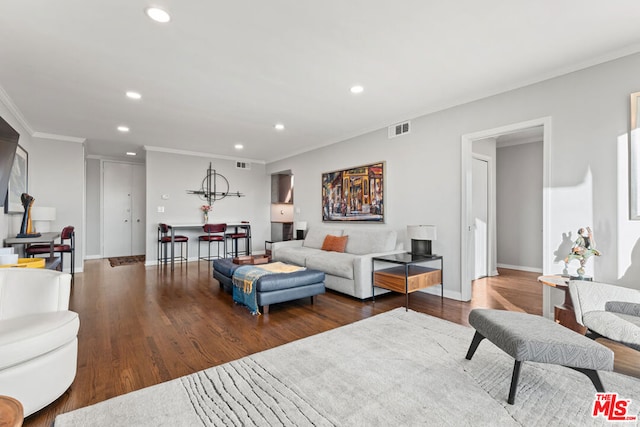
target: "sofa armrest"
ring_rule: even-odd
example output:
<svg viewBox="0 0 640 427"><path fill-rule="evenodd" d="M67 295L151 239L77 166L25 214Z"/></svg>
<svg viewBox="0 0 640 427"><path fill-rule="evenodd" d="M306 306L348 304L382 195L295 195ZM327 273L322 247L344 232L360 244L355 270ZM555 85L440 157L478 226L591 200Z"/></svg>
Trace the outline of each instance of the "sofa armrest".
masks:
<svg viewBox="0 0 640 427"><path fill-rule="evenodd" d="M276 254L278 250L279 249L291 247L302 247L304 241L302 240L291 240L287 241L273 242L271 245L271 255L272 259L276 259Z"/></svg>
<svg viewBox="0 0 640 427"><path fill-rule="evenodd" d="M605 311L629 315L633 316L640 317L640 303L635 303L620 301L608 301L605 305Z"/></svg>

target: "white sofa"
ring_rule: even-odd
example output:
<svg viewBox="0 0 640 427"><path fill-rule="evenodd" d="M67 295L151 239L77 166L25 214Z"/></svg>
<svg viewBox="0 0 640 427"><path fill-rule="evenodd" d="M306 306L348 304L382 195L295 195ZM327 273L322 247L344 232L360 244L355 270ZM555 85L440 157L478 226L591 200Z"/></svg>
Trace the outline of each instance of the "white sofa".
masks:
<svg viewBox="0 0 640 427"><path fill-rule="evenodd" d="M325 287L343 293L362 299L370 298L372 294L371 284L372 274L372 257L404 252L402 243L397 244L397 234L394 230L378 229L360 229L356 227L345 229L322 226L315 226L310 228L304 240L298 240L279 242L274 242L271 247L273 260L297 265L325 272ZM329 234L335 236L348 236L344 253L320 250L325 238Z"/></svg>
<svg viewBox="0 0 640 427"><path fill-rule="evenodd" d="M75 378L77 365L77 336L79 328L78 314L68 310L70 295L71 274L51 270L19 268L1 268L0 273L0 395L6 395L17 399L22 403L25 417L41 409L55 400L67 390Z"/></svg>

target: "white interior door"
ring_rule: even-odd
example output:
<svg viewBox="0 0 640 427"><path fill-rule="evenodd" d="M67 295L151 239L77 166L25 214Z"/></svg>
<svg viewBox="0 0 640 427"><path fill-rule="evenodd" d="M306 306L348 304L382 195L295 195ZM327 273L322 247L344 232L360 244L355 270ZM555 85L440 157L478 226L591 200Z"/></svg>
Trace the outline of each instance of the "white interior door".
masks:
<svg viewBox="0 0 640 427"><path fill-rule="evenodd" d="M103 257L127 256L131 254L132 231L131 224L132 218L131 187L133 171L130 164L111 162L103 162L103 230L104 242Z"/></svg>
<svg viewBox="0 0 640 427"><path fill-rule="evenodd" d="M488 171L488 162L484 160L474 157L472 164L472 215L474 227L473 237L474 241L474 272L472 276L475 279L488 276L488 221L489 217L488 212L488 184L489 180Z"/></svg>

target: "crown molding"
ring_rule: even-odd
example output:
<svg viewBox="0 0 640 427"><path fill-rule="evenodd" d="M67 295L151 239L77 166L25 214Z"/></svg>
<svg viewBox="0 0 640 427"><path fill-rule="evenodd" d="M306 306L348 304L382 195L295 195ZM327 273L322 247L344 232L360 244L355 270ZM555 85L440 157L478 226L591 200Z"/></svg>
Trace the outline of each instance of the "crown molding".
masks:
<svg viewBox="0 0 640 427"><path fill-rule="evenodd" d="M83 138L53 134L35 131L27 121L22 113L15 104L11 98L0 84L0 102L5 105L10 112L24 129L25 129L27 133L33 137L47 139L79 143L84 143L87 138Z"/></svg>
<svg viewBox="0 0 640 427"><path fill-rule="evenodd" d="M1 85L0 88L0 102L6 106L22 127L26 130L29 135L33 135L34 131L26 119L7 93Z"/></svg>
<svg viewBox="0 0 640 427"><path fill-rule="evenodd" d="M532 143L543 142L543 135L535 135L537 136L532 136L504 142L497 142L496 148L502 148Z"/></svg>
<svg viewBox="0 0 640 427"><path fill-rule="evenodd" d="M190 151L186 150L174 149L162 147L150 146L145 145L144 147L145 151L158 152L198 157L212 158L219 159L235 161L240 161L250 163L261 164L265 164L264 160L251 159L233 156L227 156L214 154L210 153Z"/></svg>
<svg viewBox="0 0 640 427"><path fill-rule="evenodd" d="M75 137L62 135L53 134L41 132L32 132L32 137L47 139L63 141L68 142L80 143L82 144L86 142L86 138Z"/></svg>

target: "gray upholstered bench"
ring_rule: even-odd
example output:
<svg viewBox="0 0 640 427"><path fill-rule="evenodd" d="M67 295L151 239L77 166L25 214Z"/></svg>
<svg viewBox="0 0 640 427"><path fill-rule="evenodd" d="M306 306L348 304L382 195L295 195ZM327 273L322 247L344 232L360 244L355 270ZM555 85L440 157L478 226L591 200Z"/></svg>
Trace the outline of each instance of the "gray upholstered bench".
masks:
<svg viewBox="0 0 640 427"><path fill-rule="evenodd" d="M578 371L588 376L598 392L605 392L598 375L597 370L613 371L613 352L608 348L546 318L525 313L486 309L473 309L469 315L469 324L477 329L465 359L471 360L480 342L486 338L515 359L514 367L508 400L509 405L514 403L518 379L522 362L526 361L561 365Z"/></svg>
<svg viewBox="0 0 640 427"><path fill-rule="evenodd" d="M325 293L325 273L321 271L310 269L288 273L279 273L262 276L256 281L256 295L258 307L262 307L263 314L269 314L269 305L303 298L310 297L312 305L316 295ZM228 292L232 293L233 287L232 278L235 270L241 266L233 263L231 258L225 259L217 259L213 261L214 272L213 277L217 279L222 287Z"/></svg>

